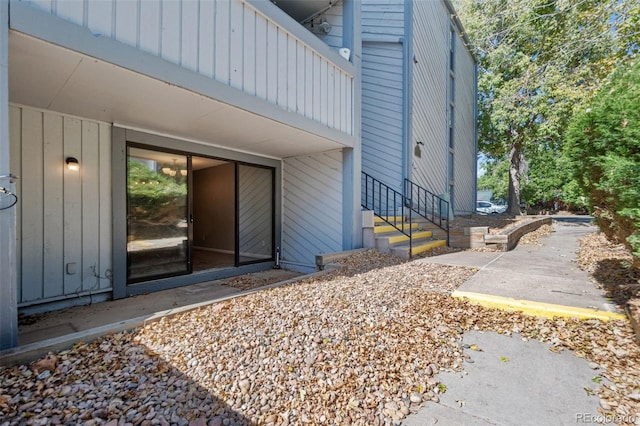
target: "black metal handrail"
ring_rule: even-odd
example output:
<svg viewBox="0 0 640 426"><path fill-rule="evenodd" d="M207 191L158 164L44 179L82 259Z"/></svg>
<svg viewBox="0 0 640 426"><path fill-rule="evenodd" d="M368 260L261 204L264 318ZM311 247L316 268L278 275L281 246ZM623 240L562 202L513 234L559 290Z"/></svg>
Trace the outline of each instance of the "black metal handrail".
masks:
<svg viewBox="0 0 640 426"><path fill-rule="evenodd" d="M447 247L450 243L449 230L449 202L441 197L435 194L406 178L404 179L404 194L406 205L409 209L445 231L447 238Z"/></svg>
<svg viewBox="0 0 640 426"><path fill-rule="evenodd" d="M363 171L362 176L364 180L362 187L362 195L361 204L365 209L372 210L376 216L380 217L384 221L405 235L409 237L409 257L411 257L412 247L412 230L411 226L412 222L412 210L408 209L408 221L409 225L408 230L405 229L404 212L404 207L407 203L405 196L400 192L392 188ZM398 221L397 209L400 209L401 220ZM392 220L388 220L391 216Z"/></svg>

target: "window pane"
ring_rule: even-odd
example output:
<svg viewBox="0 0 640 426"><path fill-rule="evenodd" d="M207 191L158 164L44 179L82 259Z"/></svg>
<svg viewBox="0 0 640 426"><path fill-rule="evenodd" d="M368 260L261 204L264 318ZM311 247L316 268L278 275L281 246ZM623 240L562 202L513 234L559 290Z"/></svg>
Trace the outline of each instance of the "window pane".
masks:
<svg viewBox="0 0 640 426"><path fill-rule="evenodd" d="M187 157L179 155L130 147L128 151L127 178L127 236L128 280L134 282L155 277L175 275L189 272L188 255L188 226L187 215L188 209L187 186Z"/></svg>
<svg viewBox="0 0 640 426"><path fill-rule="evenodd" d="M238 164L238 201L239 263L248 263L257 261L273 259L273 169Z"/></svg>

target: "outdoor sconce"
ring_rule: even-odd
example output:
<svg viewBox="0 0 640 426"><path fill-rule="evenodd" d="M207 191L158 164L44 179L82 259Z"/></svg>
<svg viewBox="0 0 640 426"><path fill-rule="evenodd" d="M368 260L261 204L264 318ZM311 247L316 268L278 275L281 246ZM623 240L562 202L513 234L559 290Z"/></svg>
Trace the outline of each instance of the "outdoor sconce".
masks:
<svg viewBox="0 0 640 426"><path fill-rule="evenodd" d="M78 160L74 157L67 157L65 161L67 166L68 170L73 171L79 171L79 164Z"/></svg>
<svg viewBox="0 0 640 426"><path fill-rule="evenodd" d="M421 158L421 146L424 146L424 143L421 141L417 141L414 150L414 156L418 158Z"/></svg>

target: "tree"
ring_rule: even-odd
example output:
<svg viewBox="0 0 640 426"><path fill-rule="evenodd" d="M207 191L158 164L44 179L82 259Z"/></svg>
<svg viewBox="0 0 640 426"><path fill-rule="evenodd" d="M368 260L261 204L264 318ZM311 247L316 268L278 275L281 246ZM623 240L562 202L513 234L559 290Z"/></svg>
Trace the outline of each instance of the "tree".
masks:
<svg viewBox="0 0 640 426"><path fill-rule="evenodd" d="M566 151L571 159L574 172L578 183L587 195L600 228L610 239L624 244L631 249L640 265L640 61L628 67L618 69L585 110L577 114L568 129Z"/></svg>
<svg viewBox="0 0 640 426"><path fill-rule="evenodd" d="M638 1L604 0L584 0L577 2L554 0L457 0L456 5L460 19L467 31L479 62L478 89L478 143L481 151L493 159L509 158L509 214L519 214L522 178L525 174L528 165L537 154L556 152L562 144L566 127L574 112L574 108L587 101L614 67L637 52L637 24L640 7ZM536 145L544 145L545 149L537 149Z"/></svg>

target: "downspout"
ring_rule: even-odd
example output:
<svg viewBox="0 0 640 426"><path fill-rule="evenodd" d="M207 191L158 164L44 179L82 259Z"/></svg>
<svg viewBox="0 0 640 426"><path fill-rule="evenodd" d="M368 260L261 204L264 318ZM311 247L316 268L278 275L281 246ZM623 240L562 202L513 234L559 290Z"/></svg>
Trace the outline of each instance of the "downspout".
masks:
<svg viewBox="0 0 640 426"><path fill-rule="evenodd" d="M351 48L351 61L355 68L352 93L353 109L352 119L354 142L353 148L343 148L342 153L342 172L343 176L342 199L343 210L342 239L342 248L346 250L362 247L361 183L362 158L361 141L361 66L362 50L361 27L361 0L343 0L343 47Z"/></svg>
<svg viewBox="0 0 640 426"><path fill-rule="evenodd" d="M478 82L477 84L478 76L478 67L476 62L474 60L474 151L475 155L474 168L475 177L474 182L474 196L472 201L473 203L471 211L475 211L475 202L477 199L478 173Z"/></svg>
<svg viewBox="0 0 640 426"><path fill-rule="evenodd" d="M413 15L413 0L408 0L404 2L404 36L400 40L403 47L403 79L404 83L403 92L403 140L402 151L403 165L401 186L404 192L404 179L412 179L412 110L413 92L412 88L413 46L413 27L412 23Z"/></svg>
<svg viewBox="0 0 640 426"><path fill-rule="evenodd" d="M18 343L17 280L16 233L16 205L0 211L0 245L3 249L3 253L0 257L0 316L0 350L16 347ZM8 53L9 25L9 1L0 1L0 175L6 176L0 180L0 187L5 187L15 194L15 189L11 187L10 157L11 152L9 130L8 65L9 57Z"/></svg>

